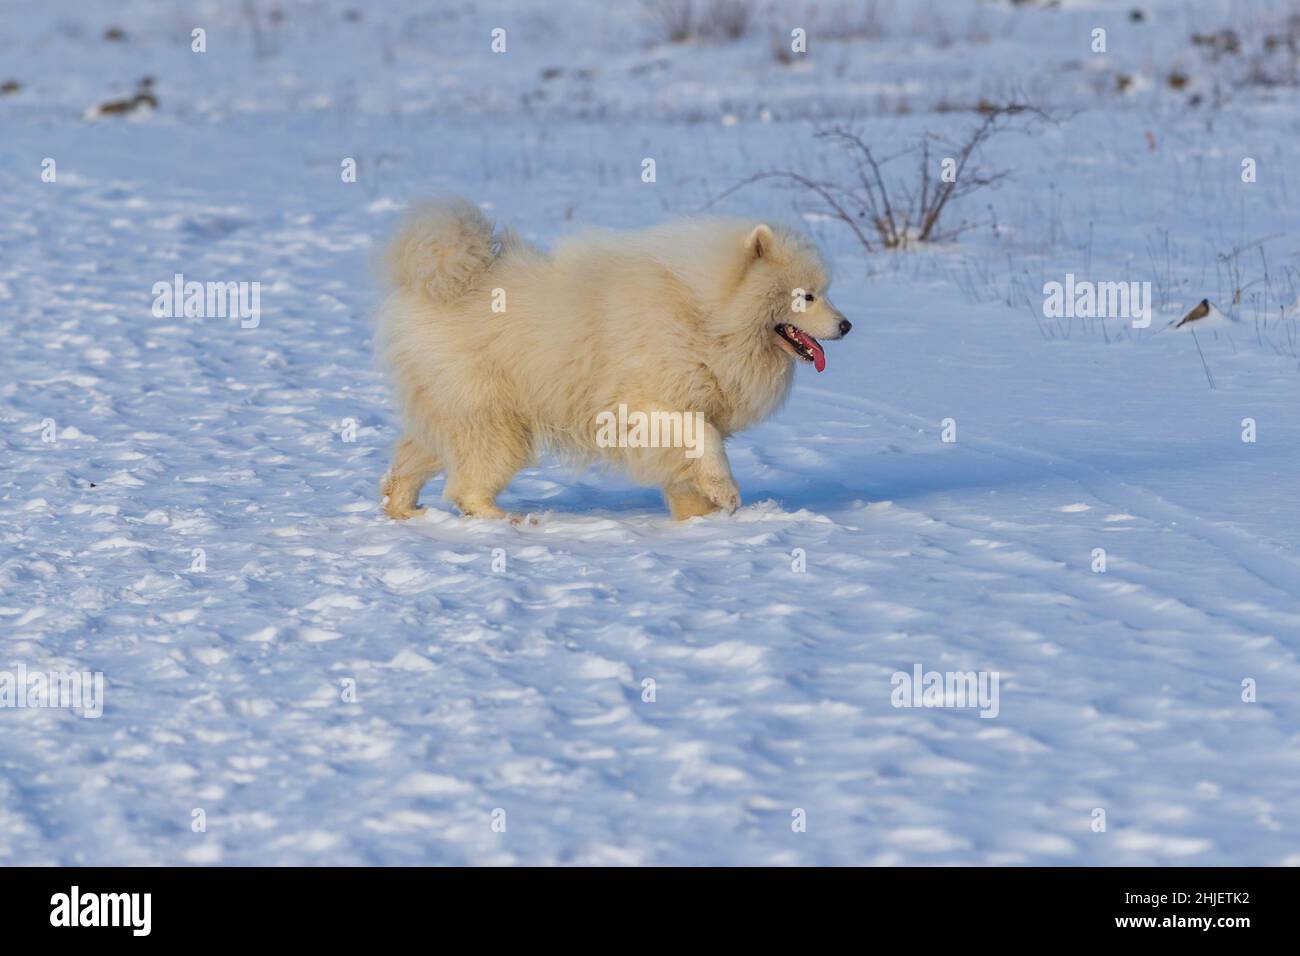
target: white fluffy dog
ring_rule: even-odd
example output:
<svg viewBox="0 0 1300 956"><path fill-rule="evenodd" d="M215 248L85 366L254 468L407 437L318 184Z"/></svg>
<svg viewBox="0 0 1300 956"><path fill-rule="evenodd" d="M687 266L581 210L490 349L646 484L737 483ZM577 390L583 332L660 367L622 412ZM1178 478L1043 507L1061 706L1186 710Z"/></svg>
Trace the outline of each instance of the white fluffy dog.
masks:
<svg viewBox="0 0 1300 956"><path fill-rule="evenodd" d="M789 229L730 219L689 219L638 232L593 231L564 242L549 255L508 232L496 234L482 212L466 200L450 199L423 204L408 214L382 260L390 291L381 311L378 343L393 377L405 429L381 488L387 514L398 519L414 515L421 486L445 469L445 496L466 516L505 517L494 501L516 473L544 449L579 462L612 461L640 483L661 485L673 517L680 519L739 507L740 498L724 449L725 438L772 415L788 394L796 362L826 365L819 338L838 339L851 327L826 297L827 269L811 243ZM652 423L650 437L641 426L624 435L623 422ZM617 415L621 429L615 441L609 427Z"/></svg>

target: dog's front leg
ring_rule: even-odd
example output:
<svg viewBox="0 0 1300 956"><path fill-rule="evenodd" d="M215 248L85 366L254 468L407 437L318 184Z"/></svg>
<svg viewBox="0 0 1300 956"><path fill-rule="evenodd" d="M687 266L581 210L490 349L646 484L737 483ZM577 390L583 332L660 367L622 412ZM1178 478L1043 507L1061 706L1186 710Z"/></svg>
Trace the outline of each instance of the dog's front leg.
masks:
<svg viewBox="0 0 1300 956"><path fill-rule="evenodd" d="M694 485L687 483L665 485L663 491L673 520L682 521L693 517L707 515L718 511L718 506L696 489Z"/></svg>
<svg viewBox="0 0 1300 956"><path fill-rule="evenodd" d="M687 450L695 457L686 457L686 463L674 482L665 489L669 504L675 518L681 519L718 510L731 514L739 508L741 501L738 487L733 477L725 451L723 436L709 423L701 421L697 433L698 443Z"/></svg>

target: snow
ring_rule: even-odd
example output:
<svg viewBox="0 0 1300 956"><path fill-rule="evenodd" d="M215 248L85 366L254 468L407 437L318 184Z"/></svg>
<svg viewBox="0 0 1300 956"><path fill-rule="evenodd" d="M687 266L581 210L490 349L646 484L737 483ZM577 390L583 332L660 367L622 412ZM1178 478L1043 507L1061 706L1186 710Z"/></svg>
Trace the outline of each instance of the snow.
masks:
<svg viewBox="0 0 1300 956"><path fill-rule="evenodd" d="M1252 46L1283 16L1279 4L1144 2L1145 23L1129 23L1126 5L881 4L881 36L809 23L809 58L781 67L763 24L737 43L657 44L637 4L258 3L259 31L241 5L123 0L74 13L4 1L0 64L24 88L0 98L0 670L103 672L103 717L50 708L0 708L0 864L1300 864L1300 519L1291 505L1300 458L1294 90L1237 85L1241 62L1204 56L1186 38L1233 25ZM834 298L856 330L828 348L825 374L802 368L788 407L729 446L745 505L735 516L670 522L655 490L548 462L518 477L501 502L541 521L521 526L456 518L429 485L424 518L394 524L378 509L377 486L397 431L386 385L371 359L369 255L408 199L445 189L469 196L543 245L586 225L632 228L693 211L746 175L818 157L814 121L851 121L886 145L932 130L958 139L974 115L949 108L1014 90L1065 115L991 141L985 159L1013 178L966 201L970 217L993 220L947 245L865 256L846 229L813 214L802 220L835 262ZM1153 323L1043 317L1041 287L1066 277L1153 283ZM179 273L198 281L260 281L261 319L155 317L152 288ZM999 674L999 710L893 707L891 677L914 668ZM795 193L759 184L726 200L728 211L798 220ZM89 107L129 93L144 73L154 76L158 110L85 120ZM1208 296L1214 313L1172 334L1171 325ZM208 29L208 54L189 52L193 26ZM1109 28L1109 53L1088 50L1096 25ZM489 52L493 27L508 29L508 53ZM639 181L644 156L657 159L658 183ZM358 159L358 182L341 182L343 158ZM1241 182L1244 156L1258 161L1258 182ZM1184 91L1164 82L1175 68L1192 76Z"/></svg>

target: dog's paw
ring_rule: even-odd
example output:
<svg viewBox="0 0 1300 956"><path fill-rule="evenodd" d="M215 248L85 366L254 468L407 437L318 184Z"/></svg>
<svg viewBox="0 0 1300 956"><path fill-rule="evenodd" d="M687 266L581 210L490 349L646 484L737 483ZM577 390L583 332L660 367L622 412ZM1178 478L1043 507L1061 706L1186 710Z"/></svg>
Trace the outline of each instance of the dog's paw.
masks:
<svg viewBox="0 0 1300 956"><path fill-rule="evenodd" d="M738 487L734 480L728 477L717 477L702 481L700 489L707 499L719 510L732 514L740 507L741 501Z"/></svg>
<svg viewBox="0 0 1300 956"><path fill-rule="evenodd" d="M404 508L397 505L390 499L384 503L383 510L388 517L397 520L403 520L422 515L427 511L427 507L416 507Z"/></svg>
<svg viewBox="0 0 1300 956"><path fill-rule="evenodd" d="M509 514L488 500L472 499L461 499L453 502L464 518L478 518L497 519L510 518Z"/></svg>
<svg viewBox="0 0 1300 956"><path fill-rule="evenodd" d="M424 514L427 509L417 505L419 487L409 482L401 483L391 471L384 475L380 485L381 504L386 515L394 520L404 520Z"/></svg>

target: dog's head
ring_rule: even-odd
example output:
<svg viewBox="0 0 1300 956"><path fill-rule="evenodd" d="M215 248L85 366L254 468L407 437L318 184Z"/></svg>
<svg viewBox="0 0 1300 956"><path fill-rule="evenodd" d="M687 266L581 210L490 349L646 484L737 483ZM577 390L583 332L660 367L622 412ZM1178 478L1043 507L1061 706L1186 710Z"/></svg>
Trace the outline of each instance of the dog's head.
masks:
<svg viewBox="0 0 1300 956"><path fill-rule="evenodd" d="M829 275L821 256L804 238L785 229L775 230L764 223L752 229L745 240L744 252L746 258L742 284L748 294L763 299L764 307L760 310L763 324L761 346L785 352L792 360L813 364L819 373L826 367L825 355L819 339L840 339L853 327L828 299Z"/></svg>

